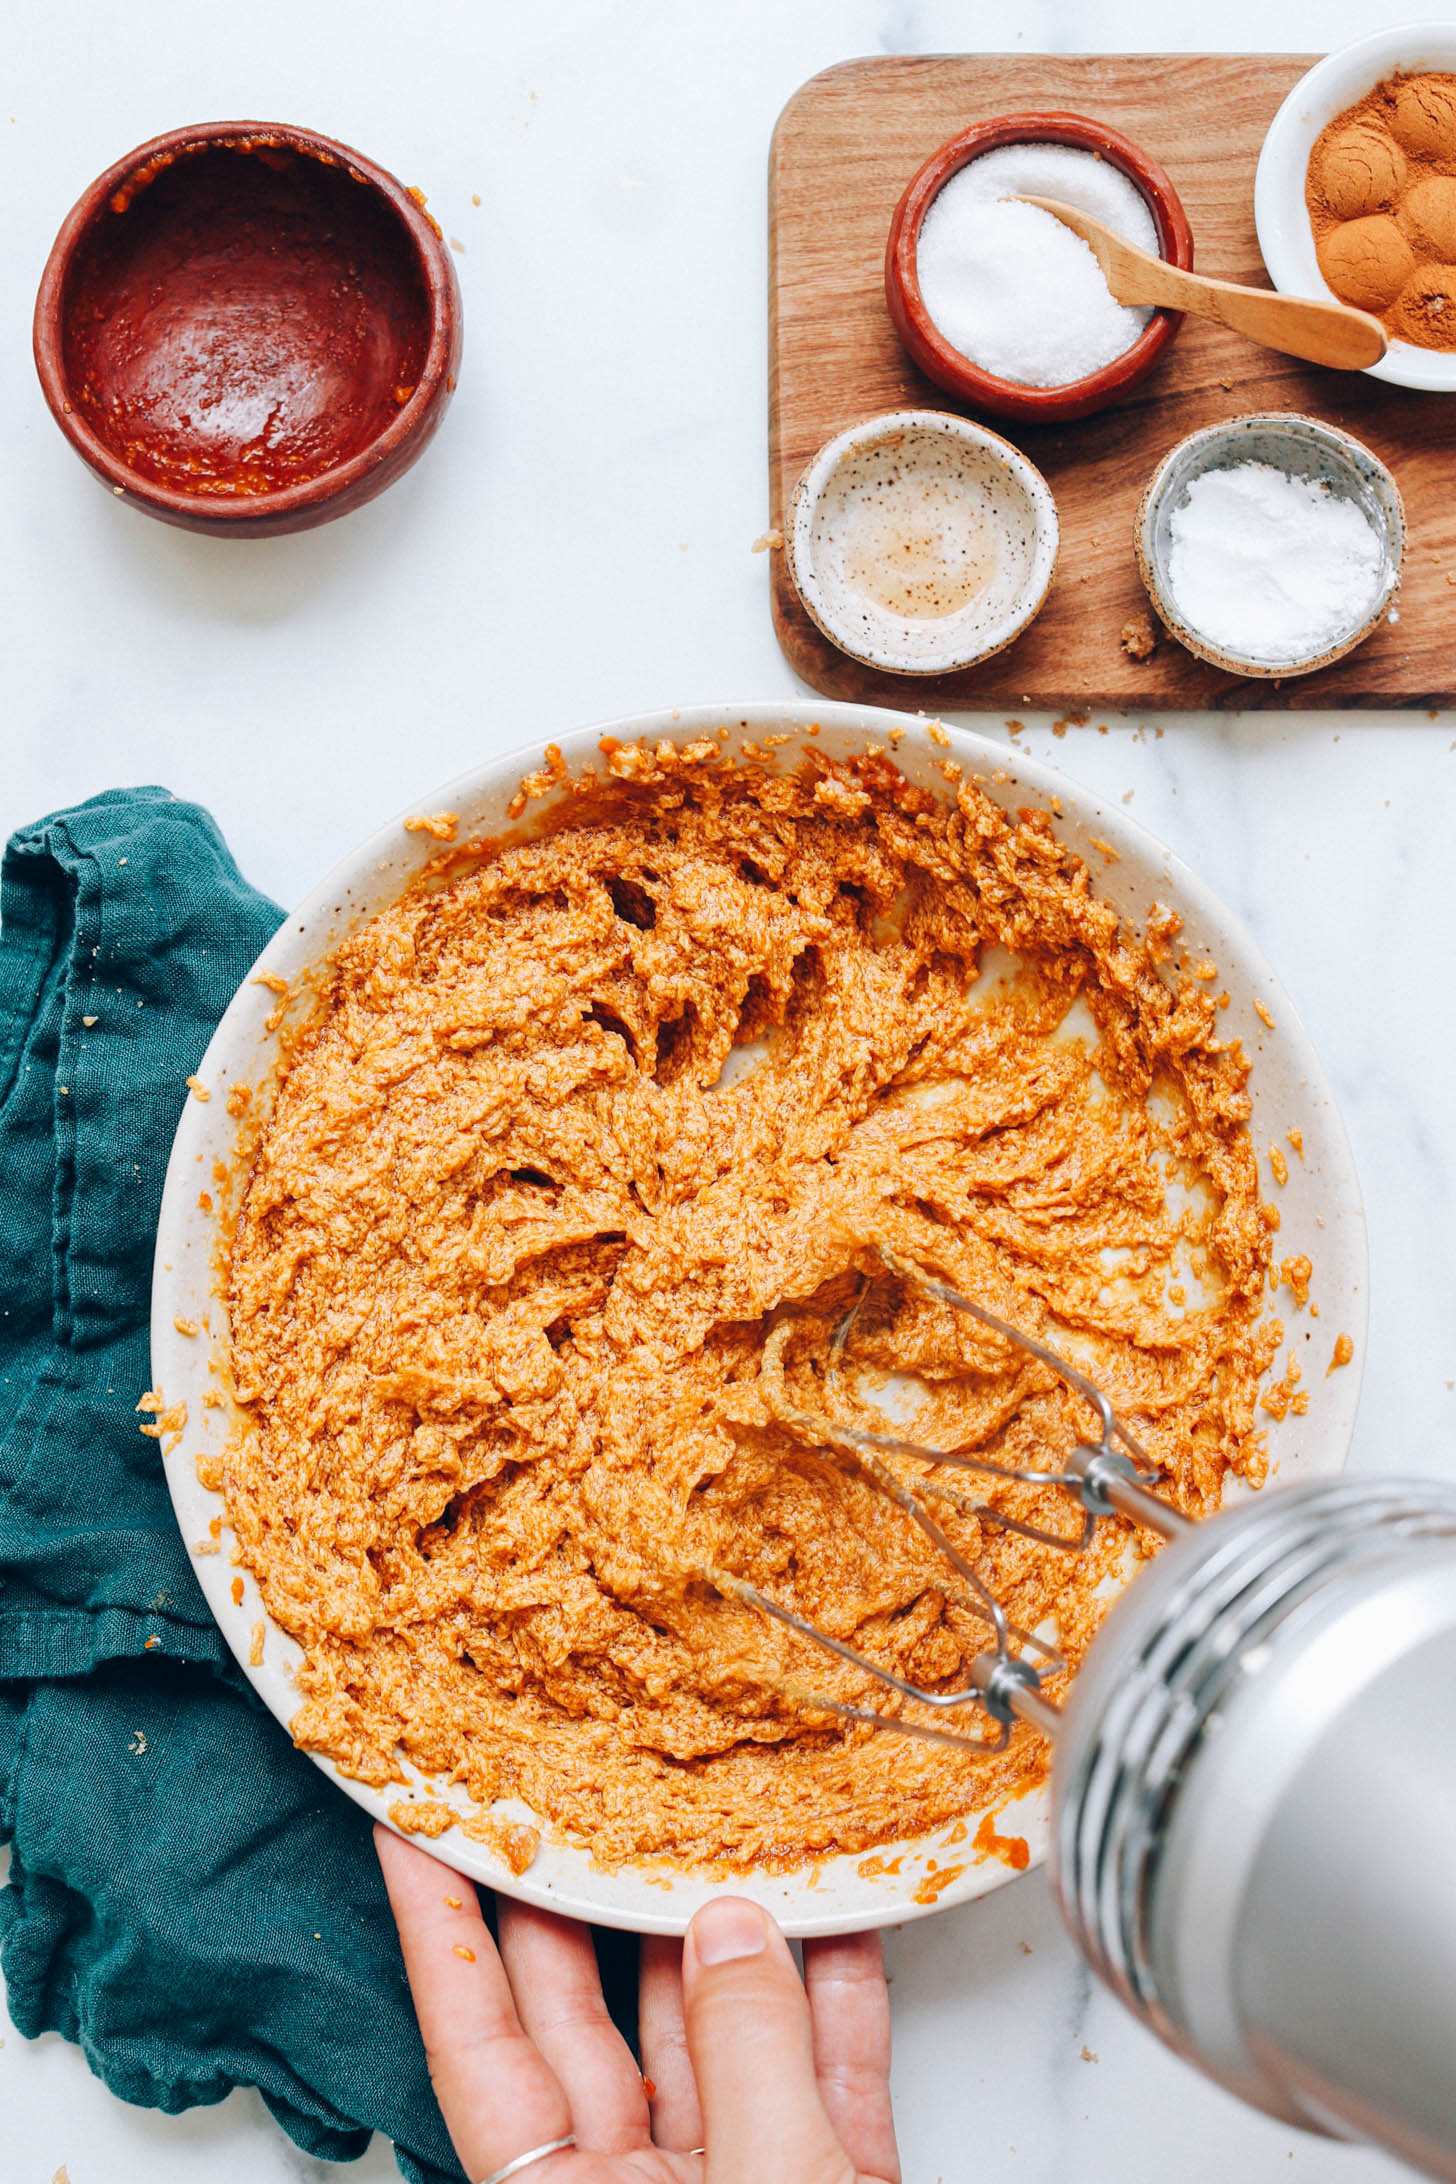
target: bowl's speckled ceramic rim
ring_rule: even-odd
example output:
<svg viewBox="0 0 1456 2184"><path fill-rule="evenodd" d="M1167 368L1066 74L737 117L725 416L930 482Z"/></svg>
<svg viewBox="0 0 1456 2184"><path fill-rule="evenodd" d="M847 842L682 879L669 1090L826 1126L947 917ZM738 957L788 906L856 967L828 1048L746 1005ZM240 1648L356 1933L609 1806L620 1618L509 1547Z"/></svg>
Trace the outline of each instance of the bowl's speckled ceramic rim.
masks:
<svg viewBox="0 0 1456 2184"><path fill-rule="evenodd" d="M1270 1422L1270 1450L1277 1476L1295 1480L1341 1469L1353 1429L1365 1339L1366 1245L1359 1187L1332 1093L1290 1001L1252 940L1195 875L1125 815L1048 768L965 731L948 730L949 747L930 738L926 718L848 705L789 702L696 707L617 721L558 739L570 771L596 756L601 736L683 743L726 726L729 749L776 731L792 738L775 756L785 766L813 748L844 758L902 728L897 760L911 778L945 793L942 763L953 757L1006 809L1059 799L1054 832L1088 858L1103 896L1141 924L1156 900L1182 915L1184 943L1213 957L1231 996L1226 1025L1255 1058L1253 1131L1260 1146L1298 1127L1305 1148L1281 1197L1281 1252L1310 1254L1322 1319L1290 1322L1291 1340L1310 1332L1309 1416ZM251 1633L263 1614L252 1575L235 1604L224 1501L197 1481L194 1457L224 1448L236 1414L203 1404L220 1387L226 1323L215 1289L231 1194L213 1181L214 1161L239 1171L250 1126L270 1105L273 1067L293 1016L269 1030L277 995L252 981L260 971L301 992L295 1014L307 1012L311 974L353 927L394 899L440 845L394 820L359 847L285 921L224 1014L197 1073L211 1098L186 1100L169 1162L156 1247L151 1325L154 1383L168 1403L186 1401L187 1428L165 1467L182 1535L195 1550L221 1517L223 1551L200 1554L193 1565L210 1607L252 1687L285 1727L298 1703L290 1672L299 1649L269 1622L260 1667L249 1664ZM755 1897L797 1935L898 1924L978 1897L1013 1877L1005 1863L968 1857L943 1827L923 1839L880 1847L881 1862L900 1860L897 1873L861 1874L862 1856L842 1856L789 1875L743 1875L728 1883L660 1866L599 1870L586 1849L547 1837L534 1864L518 1878L489 1850L451 1830L428 1847L477 1881L567 1915L640 1931L681 1932L697 1906L726 1887ZM410 806L412 813L448 808L460 814L460 837L510 835L507 807L523 774L540 763L536 748L490 762ZM1034 1864L1046 1855L1048 1797L1043 1789L997 1811L999 1832L1028 1838ZM377 1820L402 1793L371 1791L319 1759L322 1770ZM1355 1363L1326 1379L1323 1353L1338 1330L1354 1337ZM239 1122L227 1112L226 1093L239 1080L256 1087L251 1113ZM960 1869L945 1887L926 1891L929 1863ZM178 1332L176 1319L205 1323L197 1337Z"/></svg>

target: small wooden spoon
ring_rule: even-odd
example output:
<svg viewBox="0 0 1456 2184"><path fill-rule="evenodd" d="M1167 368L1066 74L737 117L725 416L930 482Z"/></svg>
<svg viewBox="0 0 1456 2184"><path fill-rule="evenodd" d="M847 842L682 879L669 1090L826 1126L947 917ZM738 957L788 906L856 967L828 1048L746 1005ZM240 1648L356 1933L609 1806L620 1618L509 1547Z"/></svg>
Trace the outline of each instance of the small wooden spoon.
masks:
<svg viewBox="0 0 1456 2184"><path fill-rule="evenodd" d="M1374 316L1340 303L1300 298L1217 280L1177 268L1133 246L1100 221L1055 199L1027 195L1022 200L1050 213L1079 235L1092 249L1115 300L1122 305L1162 307L1211 318L1272 349L1336 369L1363 370L1379 362L1388 347L1384 329Z"/></svg>

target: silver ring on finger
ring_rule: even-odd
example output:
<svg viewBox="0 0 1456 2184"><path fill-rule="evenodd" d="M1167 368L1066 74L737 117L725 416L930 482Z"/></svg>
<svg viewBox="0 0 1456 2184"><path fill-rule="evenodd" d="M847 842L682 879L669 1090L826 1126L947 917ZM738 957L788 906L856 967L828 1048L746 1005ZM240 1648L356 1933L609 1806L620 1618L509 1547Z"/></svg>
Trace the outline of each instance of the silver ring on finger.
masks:
<svg viewBox="0 0 1456 2184"><path fill-rule="evenodd" d="M480 2180L478 2184L505 2184L505 2180L513 2177L551 2154L576 2147L577 2139L574 2133L568 2134L524 2152Z"/></svg>

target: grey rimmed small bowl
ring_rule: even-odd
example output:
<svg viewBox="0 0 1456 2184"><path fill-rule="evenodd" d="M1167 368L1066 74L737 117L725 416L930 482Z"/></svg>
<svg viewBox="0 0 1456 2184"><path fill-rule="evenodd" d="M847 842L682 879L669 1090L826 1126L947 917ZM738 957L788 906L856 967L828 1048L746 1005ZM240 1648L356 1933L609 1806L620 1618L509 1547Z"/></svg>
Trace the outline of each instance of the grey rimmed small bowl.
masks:
<svg viewBox="0 0 1456 2184"><path fill-rule="evenodd" d="M1136 519L1135 540L1139 569L1153 605L1167 630L1196 656L1237 676L1277 680L1311 673L1339 659L1369 637L1385 617L1399 588L1405 541L1405 519L1401 495L1391 471L1355 437L1312 417L1288 413L1254 414L1206 427L1177 444L1162 460L1145 489ZM1356 503L1384 545L1382 579L1372 603L1350 626L1314 654L1277 655L1232 651L1205 637L1179 610L1169 579L1170 521L1195 479L1208 472L1247 462L1266 462L1292 476L1324 482L1335 496Z"/></svg>

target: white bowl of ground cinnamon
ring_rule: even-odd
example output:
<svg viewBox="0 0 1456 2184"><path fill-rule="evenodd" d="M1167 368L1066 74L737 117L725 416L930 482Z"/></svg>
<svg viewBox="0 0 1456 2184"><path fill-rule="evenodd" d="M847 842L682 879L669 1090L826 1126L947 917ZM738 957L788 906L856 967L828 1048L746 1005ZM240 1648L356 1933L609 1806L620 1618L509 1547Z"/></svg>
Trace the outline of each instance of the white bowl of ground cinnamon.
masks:
<svg viewBox="0 0 1456 2184"><path fill-rule="evenodd" d="M1327 57L1296 84L1268 129L1255 180L1255 215L1259 243L1270 278L1282 292L1330 295L1376 314L1384 324L1391 346L1370 376L1426 391L1456 390L1456 23L1415 25L1381 31Z"/></svg>

